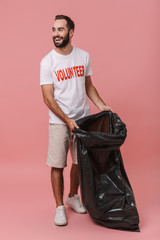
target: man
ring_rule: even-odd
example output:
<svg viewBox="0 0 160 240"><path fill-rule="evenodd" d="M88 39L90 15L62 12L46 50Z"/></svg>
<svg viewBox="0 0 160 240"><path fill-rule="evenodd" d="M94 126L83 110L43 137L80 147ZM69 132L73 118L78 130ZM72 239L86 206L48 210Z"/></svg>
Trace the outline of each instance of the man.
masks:
<svg viewBox="0 0 160 240"><path fill-rule="evenodd" d="M74 127L79 128L75 121L80 118L84 117L91 114L87 96L91 99L93 103L97 106L100 111L106 110L107 111L112 109L106 105L100 97L96 89L93 85L91 79L92 70L89 53L71 45L71 40L74 33L74 22L69 17L62 15L57 15L52 28L53 32L52 36L55 47L41 60L40 67L40 83L42 90L43 98L45 103L49 109L49 141L47 162L46 164L51 167L51 179L53 191L56 203L56 212L54 222L57 225L66 225L67 221L63 199L63 192L64 188L63 183L63 170L67 165L67 154L70 147L70 149L73 162L70 173L70 192L65 203L78 213L86 213L86 211L80 202L80 199L77 193L79 184L77 159L76 140L74 133L73 134Z"/></svg>

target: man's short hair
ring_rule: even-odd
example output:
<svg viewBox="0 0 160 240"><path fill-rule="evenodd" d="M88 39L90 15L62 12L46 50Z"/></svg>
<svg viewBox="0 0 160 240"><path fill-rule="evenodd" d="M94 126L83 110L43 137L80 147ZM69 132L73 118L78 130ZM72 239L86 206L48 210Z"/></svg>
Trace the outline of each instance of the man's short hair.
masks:
<svg viewBox="0 0 160 240"><path fill-rule="evenodd" d="M56 15L55 18L55 20L64 19L67 21L67 25L69 32L72 28L74 32L75 25L71 18L67 16L63 15Z"/></svg>

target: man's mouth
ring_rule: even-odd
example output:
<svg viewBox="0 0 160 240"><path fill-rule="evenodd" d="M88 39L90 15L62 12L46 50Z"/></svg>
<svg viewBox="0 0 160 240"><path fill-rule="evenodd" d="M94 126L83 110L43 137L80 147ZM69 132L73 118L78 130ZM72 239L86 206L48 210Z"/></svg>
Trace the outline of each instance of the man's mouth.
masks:
<svg viewBox="0 0 160 240"><path fill-rule="evenodd" d="M62 39L60 38L55 38L55 41L58 42Z"/></svg>

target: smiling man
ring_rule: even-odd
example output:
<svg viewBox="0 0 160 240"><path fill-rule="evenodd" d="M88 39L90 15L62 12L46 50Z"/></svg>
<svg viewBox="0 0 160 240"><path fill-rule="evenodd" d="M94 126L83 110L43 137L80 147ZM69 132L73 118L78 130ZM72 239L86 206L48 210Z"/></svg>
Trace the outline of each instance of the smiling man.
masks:
<svg viewBox="0 0 160 240"><path fill-rule="evenodd" d="M72 46L71 41L74 34L74 23L68 16L60 15L56 15L52 30L52 37L55 48L50 51L41 61L40 66L40 85L41 85L44 102L49 109L49 140L47 161L46 164L51 167L51 179L52 187L56 203L56 215L55 213L54 223L59 226L65 225L67 224L67 220L63 198L64 185L63 180L63 170L67 165L67 153L70 148L72 159L72 165L70 173L70 191L65 203L77 213L86 213L86 211L82 205L78 193L79 183L76 138L73 132L75 126L77 129L78 127L75 121L81 118L91 114L89 103L87 97L88 96L100 111L111 110L111 108L106 105L100 97L96 89L93 85L91 80L92 68L89 53L76 47Z"/></svg>

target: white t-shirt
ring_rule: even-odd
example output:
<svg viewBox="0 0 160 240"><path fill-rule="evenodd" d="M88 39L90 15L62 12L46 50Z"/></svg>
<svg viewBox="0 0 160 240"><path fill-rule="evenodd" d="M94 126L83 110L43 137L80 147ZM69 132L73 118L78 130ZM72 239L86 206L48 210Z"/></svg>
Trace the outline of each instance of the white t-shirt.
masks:
<svg viewBox="0 0 160 240"><path fill-rule="evenodd" d="M63 55L58 53L53 49L41 60L40 65L40 85L49 84L54 84L54 91L53 96L55 100L63 112L70 118L77 120L81 118L91 114L89 103L86 95L85 84L85 76L88 76L92 74L92 68L89 53L76 47L73 47L72 52L67 55ZM59 118L58 118L49 108L49 123L66 124Z"/></svg>

